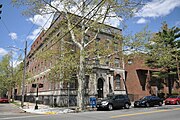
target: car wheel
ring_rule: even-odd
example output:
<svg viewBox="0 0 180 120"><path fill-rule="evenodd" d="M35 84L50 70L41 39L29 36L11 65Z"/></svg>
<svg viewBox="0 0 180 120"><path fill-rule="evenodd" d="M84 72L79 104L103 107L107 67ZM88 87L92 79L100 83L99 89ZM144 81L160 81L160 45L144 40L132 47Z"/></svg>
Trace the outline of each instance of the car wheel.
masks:
<svg viewBox="0 0 180 120"><path fill-rule="evenodd" d="M131 106L127 103L125 103L124 107L125 109L129 109L130 107Z"/></svg>
<svg viewBox="0 0 180 120"><path fill-rule="evenodd" d="M109 111L113 110L113 105L112 104L108 104L108 109Z"/></svg>
<svg viewBox="0 0 180 120"><path fill-rule="evenodd" d="M144 105L146 105L146 107L150 107L150 104L148 102Z"/></svg>
<svg viewBox="0 0 180 120"><path fill-rule="evenodd" d="M162 106L163 103L161 102L159 102L159 106Z"/></svg>
<svg viewBox="0 0 180 120"><path fill-rule="evenodd" d="M176 101L176 104L179 105L180 104L179 101Z"/></svg>

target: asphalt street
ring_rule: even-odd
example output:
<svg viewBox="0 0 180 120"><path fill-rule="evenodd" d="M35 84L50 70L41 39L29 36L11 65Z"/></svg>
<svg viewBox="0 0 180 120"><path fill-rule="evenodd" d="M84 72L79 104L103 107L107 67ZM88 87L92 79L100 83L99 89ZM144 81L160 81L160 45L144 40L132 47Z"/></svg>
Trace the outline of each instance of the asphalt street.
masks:
<svg viewBox="0 0 180 120"><path fill-rule="evenodd" d="M92 111L77 113L55 114L57 115L42 115L26 113L23 113L16 108L15 106L11 107L13 105L9 104L0 104L0 120L179 120L180 118L180 105L172 105L159 107L141 108L122 109L110 111Z"/></svg>
<svg viewBox="0 0 180 120"><path fill-rule="evenodd" d="M16 106L17 105L6 103L0 103L0 120L6 118L10 118L22 116L32 116L32 114L28 113L26 113Z"/></svg>

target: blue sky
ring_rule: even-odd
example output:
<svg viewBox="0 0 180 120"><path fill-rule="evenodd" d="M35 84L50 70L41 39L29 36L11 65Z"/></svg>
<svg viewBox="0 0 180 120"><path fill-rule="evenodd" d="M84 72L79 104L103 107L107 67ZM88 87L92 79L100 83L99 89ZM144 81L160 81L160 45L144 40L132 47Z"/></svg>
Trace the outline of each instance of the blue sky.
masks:
<svg viewBox="0 0 180 120"><path fill-rule="evenodd" d="M44 17L37 15L31 18L26 16L21 15L22 9L22 8L13 7L10 2L12 0L0 0L0 4L3 4L2 11L0 23L0 58L11 50L8 46L14 46L21 49L24 49L24 44L26 39L28 42L28 48L30 48L31 43L35 39L42 28L42 26L48 27L50 23L45 24L48 18L52 19L48 16L42 16ZM153 31L151 32L156 32L160 30L161 24L164 20L168 23L169 27L177 26L180 27L180 0L149 0L146 3L138 13L136 13L135 17L131 18L131 19L126 21L127 25L128 26L126 30L124 30L123 34L131 33L135 33L141 30L147 25L149 26L149 30ZM15 60L18 56L18 55L23 53L22 51L14 49L14 58Z"/></svg>

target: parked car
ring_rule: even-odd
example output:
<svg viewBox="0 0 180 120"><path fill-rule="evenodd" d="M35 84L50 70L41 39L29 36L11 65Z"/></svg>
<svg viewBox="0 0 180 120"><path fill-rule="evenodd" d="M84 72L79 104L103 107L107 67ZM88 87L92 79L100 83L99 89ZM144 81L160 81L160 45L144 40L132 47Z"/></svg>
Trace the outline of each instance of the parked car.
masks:
<svg viewBox="0 0 180 120"><path fill-rule="evenodd" d="M162 106L163 102L163 99L160 98L156 96L146 96L144 97L139 100L134 102L134 107L148 107L156 105Z"/></svg>
<svg viewBox="0 0 180 120"><path fill-rule="evenodd" d="M165 105L171 105L180 104L180 96L174 95L172 96L171 96L165 100Z"/></svg>
<svg viewBox="0 0 180 120"><path fill-rule="evenodd" d="M130 101L127 95L117 94L118 95L113 95L107 96L107 97L97 101L97 106L96 106L98 110L101 109L107 109L111 111L112 110L115 108L120 108L124 107L125 109L129 109L131 105Z"/></svg>
<svg viewBox="0 0 180 120"><path fill-rule="evenodd" d="M0 98L0 103L9 103L9 102L8 98Z"/></svg>

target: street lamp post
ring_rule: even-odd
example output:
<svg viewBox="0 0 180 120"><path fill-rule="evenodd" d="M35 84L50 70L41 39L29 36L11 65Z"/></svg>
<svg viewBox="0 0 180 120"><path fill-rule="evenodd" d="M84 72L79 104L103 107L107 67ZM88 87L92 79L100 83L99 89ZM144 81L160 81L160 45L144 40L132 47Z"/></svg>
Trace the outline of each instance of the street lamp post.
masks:
<svg viewBox="0 0 180 120"><path fill-rule="evenodd" d="M39 86L37 82L36 87L37 89L36 98L35 102L36 101L35 109L38 109L38 104L37 106L38 102L38 90Z"/></svg>
<svg viewBox="0 0 180 120"><path fill-rule="evenodd" d="M69 90L70 86L68 81L67 89L68 87L68 109L69 107L69 96L70 98L69 94Z"/></svg>

